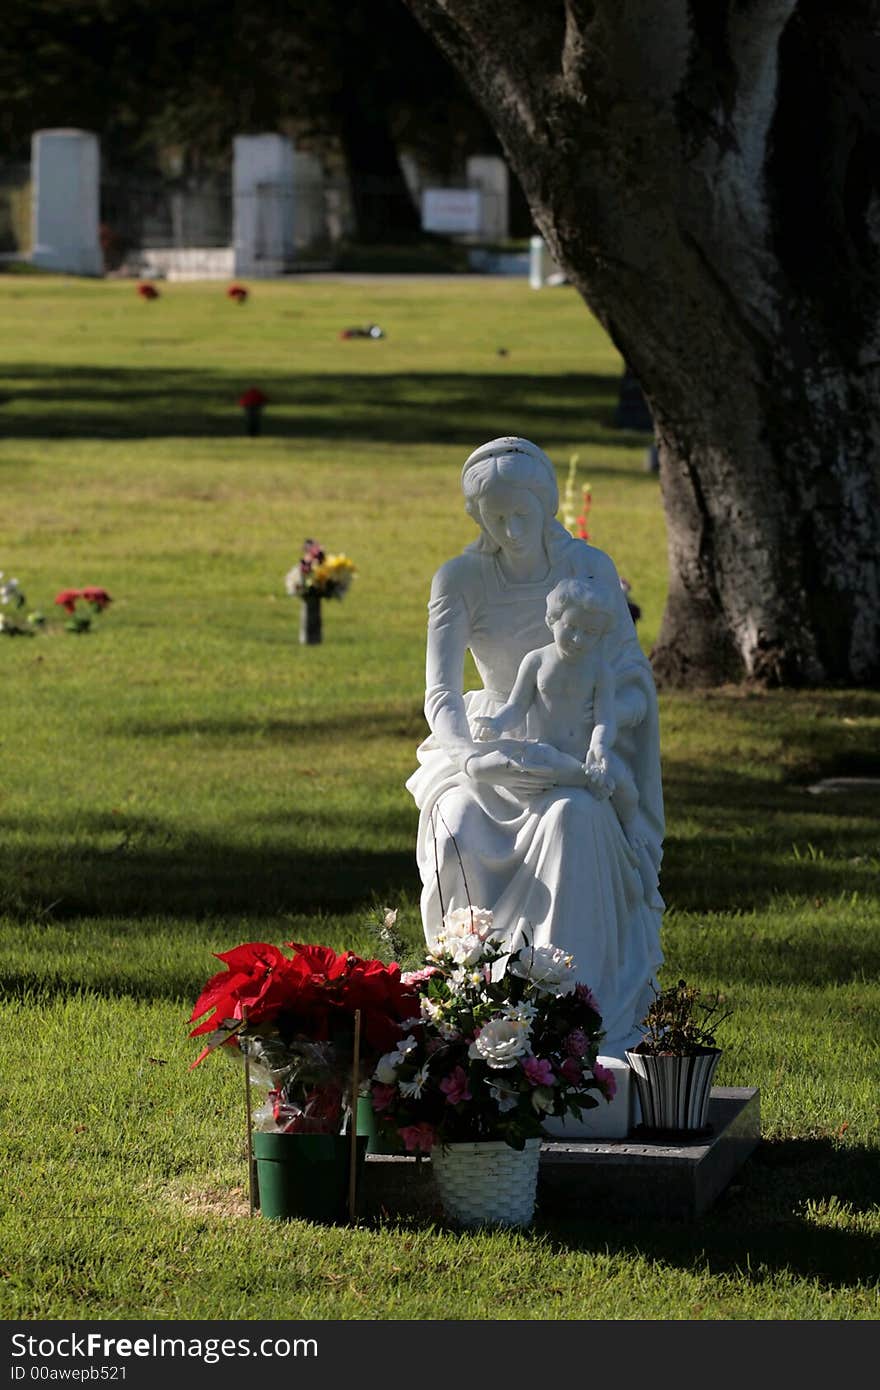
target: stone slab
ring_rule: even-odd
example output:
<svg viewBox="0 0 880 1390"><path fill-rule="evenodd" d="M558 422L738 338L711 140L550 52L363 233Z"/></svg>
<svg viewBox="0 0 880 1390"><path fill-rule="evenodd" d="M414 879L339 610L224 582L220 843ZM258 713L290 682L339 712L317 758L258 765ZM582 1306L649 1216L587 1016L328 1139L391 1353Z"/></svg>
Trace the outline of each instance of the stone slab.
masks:
<svg viewBox="0 0 880 1390"><path fill-rule="evenodd" d="M703 1215L724 1190L760 1140L760 1108L758 1088L716 1088L712 1090L709 1114L712 1135L694 1141L673 1143L654 1140L636 1133L622 1140L549 1140L542 1147L538 1189L538 1214L554 1218L568 1214L587 1217L601 1208L603 1216L641 1214L655 1219L694 1220ZM430 1159L405 1156L368 1155L359 1200L360 1215L369 1218L408 1216L440 1220L442 1213L432 1179Z"/></svg>

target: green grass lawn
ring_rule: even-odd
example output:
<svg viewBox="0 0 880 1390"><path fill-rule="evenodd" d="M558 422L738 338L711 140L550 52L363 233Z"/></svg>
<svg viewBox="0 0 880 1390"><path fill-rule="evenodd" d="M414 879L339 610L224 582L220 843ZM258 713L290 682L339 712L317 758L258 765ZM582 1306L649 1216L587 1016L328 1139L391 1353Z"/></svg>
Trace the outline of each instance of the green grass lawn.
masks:
<svg viewBox="0 0 880 1390"><path fill-rule="evenodd" d="M518 281L257 283L246 306L227 301L223 285L165 285L157 302L140 302L132 284L0 276L0 565L45 612L60 588L103 584L115 599L96 632L75 638L55 619L39 638L0 638L0 975L4 1024L0 1093L0 1315L6 1318L437 1318L860 1319L877 1317L879 937L877 800L810 794L817 777L880 768L880 696L875 692L689 692L661 698L662 745L668 824L664 870L666 974L722 991L731 1007L718 1083L760 1086L764 1141L730 1190L701 1223L539 1219L533 1233L460 1235L414 1222L355 1229L276 1226L246 1217L240 1076L220 1058L192 1073L186 1018L217 952L246 939L321 941L374 954L377 908L394 904L413 950L420 937L414 807L404 787L422 734L425 607L432 571L476 535L459 498L459 467L474 445L501 433L523 433L548 449L564 482L571 453L593 492L591 533L632 583L646 650L657 634L665 593L665 538L657 480L642 469L646 438L613 430L620 359L571 289L535 293ZM302 649L283 579L308 535L351 555L360 573L344 603L325 605L323 646ZM246 438L236 398L254 383L270 396L261 437ZM378 321L385 339L340 341L341 328Z"/></svg>

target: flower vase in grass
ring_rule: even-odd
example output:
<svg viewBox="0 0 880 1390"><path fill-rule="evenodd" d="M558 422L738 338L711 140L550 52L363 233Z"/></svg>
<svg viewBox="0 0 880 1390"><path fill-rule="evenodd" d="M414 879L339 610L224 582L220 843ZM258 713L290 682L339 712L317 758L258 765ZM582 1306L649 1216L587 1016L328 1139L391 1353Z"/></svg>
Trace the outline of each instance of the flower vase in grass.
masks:
<svg viewBox="0 0 880 1390"><path fill-rule="evenodd" d="M325 598L342 598L350 586L356 572L353 562L345 554L328 554L317 541L307 538L301 558L285 577L285 588L288 595L302 599L300 631L300 643L306 645L319 644L322 639L321 602Z"/></svg>
<svg viewBox="0 0 880 1390"><path fill-rule="evenodd" d="M66 589L61 591L54 600L55 605L60 607L69 615L64 629L75 634L81 634L92 630L94 619L104 612L112 601L111 596L104 588L97 586L87 586L81 589ZM89 613L77 612L77 603L81 600L88 606Z"/></svg>
<svg viewBox="0 0 880 1390"><path fill-rule="evenodd" d="M250 436L258 436L261 431L262 408L267 404L268 398L259 388L251 387L239 397L239 404L244 412L246 433Z"/></svg>
<svg viewBox="0 0 880 1390"><path fill-rule="evenodd" d="M573 958L551 945L510 948L493 934L491 911L468 907L447 913L424 968L403 978L419 990L419 1018L374 1070L371 1097L382 1126L395 1132L406 1152L432 1154L440 1195L448 1215L463 1224L492 1221L525 1225L532 1217L544 1119L575 1116L613 1098L615 1085L612 1073L597 1062L602 1023L599 1007L588 986L576 980Z"/></svg>
<svg viewBox="0 0 880 1390"><path fill-rule="evenodd" d="M10 609L9 613L0 613L0 634L7 636L35 636L38 630L45 626L45 619L41 612L31 612L24 623L12 614L21 614L27 605L27 600L17 578L4 579L4 574L0 570L0 606Z"/></svg>
<svg viewBox="0 0 880 1390"><path fill-rule="evenodd" d="M380 1057L400 1041L403 1024L419 1012L416 990L402 979L398 966L323 947L290 942L292 957L270 943L247 943L217 955L226 968L209 980L192 1010L191 1022L210 1014L189 1036L208 1036L194 1067L221 1045L246 1058L251 1082L265 1090L265 1100L252 1115L262 1213L273 1220L302 1215L321 1220L343 1219L351 1176L352 1146L362 1160L367 1141L353 1136L357 1091L366 1089Z"/></svg>

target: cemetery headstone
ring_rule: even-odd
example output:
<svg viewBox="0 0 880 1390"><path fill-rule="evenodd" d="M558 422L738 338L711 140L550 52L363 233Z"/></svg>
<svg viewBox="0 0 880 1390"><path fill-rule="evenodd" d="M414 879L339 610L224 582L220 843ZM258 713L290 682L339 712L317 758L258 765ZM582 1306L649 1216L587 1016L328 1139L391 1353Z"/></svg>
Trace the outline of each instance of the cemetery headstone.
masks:
<svg viewBox="0 0 880 1390"><path fill-rule="evenodd" d="M48 129L35 132L32 137L32 262L47 270L77 275L100 276L104 270L99 227L99 195L100 155L99 142L95 134L77 129Z"/></svg>
<svg viewBox="0 0 880 1390"><path fill-rule="evenodd" d="M278 134L235 136L233 164L233 212L234 274L238 276L269 277L284 273L294 259L294 205L295 195L293 146L291 141Z"/></svg>
<svg viewBox="0 0 880 1390"><path fill-rule="evenodd" d="M481 198L479 235L485 240L494 242L507 240L509 233L509 176L507 167L503 160L496 156L472 156L467 160L466 175L468 186L479 190Z"/></svg>

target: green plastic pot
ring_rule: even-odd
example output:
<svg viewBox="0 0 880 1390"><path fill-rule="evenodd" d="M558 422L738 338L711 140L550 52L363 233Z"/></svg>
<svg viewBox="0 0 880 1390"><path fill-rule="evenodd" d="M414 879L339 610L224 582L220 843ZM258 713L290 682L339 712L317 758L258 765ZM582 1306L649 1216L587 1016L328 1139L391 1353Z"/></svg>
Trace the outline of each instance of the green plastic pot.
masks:
<svg viewBox="0 0 880 1390"><path fill-rule="evenodd" d="M349 1135L256 1133L252 1136L262 1217L271 1220L303 1219L328 1224L348 1221L349 1170L351 1143ZM366 1136L358 1136L356 1158L359 1183L367 1146Z"/></svg>
<svg viewBox="0 0 880 1390"><path fill-rule="evenodd" d="M395 1132L388 1130L381 1125L380 1118L375 1112L369 1095L362 1095L357 1098L356 1118L357 1132L359 1136L365 1136L367 1140L366 1153L371 1154L399 1154L403 1152L403 1147Z"/></svg>

